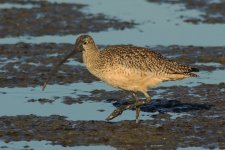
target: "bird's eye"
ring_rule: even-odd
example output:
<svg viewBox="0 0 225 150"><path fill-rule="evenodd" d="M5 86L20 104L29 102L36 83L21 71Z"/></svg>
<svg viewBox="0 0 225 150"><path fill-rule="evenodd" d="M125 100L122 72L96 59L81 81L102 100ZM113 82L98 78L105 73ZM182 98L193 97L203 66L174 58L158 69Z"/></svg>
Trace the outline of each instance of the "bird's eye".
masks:
<svg viewBox="0 0 225 150"><path fill-rule="evenodd" d="M84 40L83 45L86 45L88 43L85 41Z"/></svg>

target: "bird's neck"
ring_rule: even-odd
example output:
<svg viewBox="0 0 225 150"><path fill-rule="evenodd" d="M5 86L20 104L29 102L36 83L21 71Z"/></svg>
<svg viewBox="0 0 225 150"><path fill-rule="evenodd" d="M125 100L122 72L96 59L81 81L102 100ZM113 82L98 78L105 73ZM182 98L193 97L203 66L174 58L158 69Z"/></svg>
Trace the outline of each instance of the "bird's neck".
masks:
<svg viewBox="0 0 225 150"><path fill-rule="evenodd" d="M99 64L100 56L100 52L97 47L98 46L94 45L91 47L86 48L83 52L83 60L85 65L86 65L89 70L91 69L95 69Z"/></svg>

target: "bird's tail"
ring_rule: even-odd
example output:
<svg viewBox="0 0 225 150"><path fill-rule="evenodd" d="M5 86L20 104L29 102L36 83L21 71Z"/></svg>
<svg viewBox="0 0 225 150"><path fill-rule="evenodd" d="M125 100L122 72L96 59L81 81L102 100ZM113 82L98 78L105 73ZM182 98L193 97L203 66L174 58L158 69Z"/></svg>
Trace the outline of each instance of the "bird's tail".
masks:
<svg viewBox="0 0 225 150"><path fill-rule="evenodd" d="M191 72L199 72L199 69L195 68L191 68L190 71L189 73L188 71L188 75L191 77L198 77L200 76L194 73Z"/></svg>
<svg viewBox="0 0 225 150"><path fill-rule="evenodd" d="M199 72L199 69L190 67L191 68L189 68L186 70L182 72L181 72L177 74L182 74L189 77L200 77L196 74L192 72Z"/></svg>
<svg viewBox="0 0 225 150"><path fill-rule="evenodd" d="M200 77L196 74L192 72L199 72L199 69L193 67L185 66L187 65L178 64L177 65L176 69L174 69L172 73L170 74L174 76L174 75L176 76L177 74L177 78L181 78L182 80L182 78L191 77Z"/></svg>

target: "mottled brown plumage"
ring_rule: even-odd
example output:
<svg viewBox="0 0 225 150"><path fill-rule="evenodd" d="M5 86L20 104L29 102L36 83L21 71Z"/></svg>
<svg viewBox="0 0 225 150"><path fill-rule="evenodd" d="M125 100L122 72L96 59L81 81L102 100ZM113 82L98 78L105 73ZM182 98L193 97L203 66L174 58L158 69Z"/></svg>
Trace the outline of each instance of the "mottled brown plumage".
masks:
<svg viewBox="0 0 225 150"><path fill-rule="evenodd" d="M84 47L83 54L83 59L86 66L89 71L94 75L109 84L115 87L130 91L136 92L138 91L146 93L147 89L163 81L170 80L175 80L182 79L188 77L194 77L198 76L192 73L194 69L185 65L179 64L173 61L169 60L164 57L159 53L150 50L150 49L128 45L116 45L107 47L101 51L99 51L92 38L88 36L83 36L79 38L87 39L91 44L87 43Z"/></svg>
<svg viewBox="0 0 225 150"><path fill-rule="evenodd" d="M197 77L197 75L193 73L199 70L186 65L180 64L164 57L159 53L146 48L129 45L116 45L107 47L101 51L99 50L94 41L89 35L81 35L76 41L75 45L75 49L58 65L54 68L46 82L43 88L44 88L53 73L57 71L58 67L77 51L82 51L83 55L83 59L84 63L89 71L95 76L112 86L115 87L132 92L132 95L136 101L133 105L122 106L114 111L106 120L110 120L121 114L124 110L135 107L136 109L136 121L138 122L140 106L149 102L150 102L150 97L147 92L148 88L150 88L164 81L171 80L178 80L183 79L189 77ZM136 92L141 92L146 96L146 101L142 101L142 102L137 99Z"/></svg>

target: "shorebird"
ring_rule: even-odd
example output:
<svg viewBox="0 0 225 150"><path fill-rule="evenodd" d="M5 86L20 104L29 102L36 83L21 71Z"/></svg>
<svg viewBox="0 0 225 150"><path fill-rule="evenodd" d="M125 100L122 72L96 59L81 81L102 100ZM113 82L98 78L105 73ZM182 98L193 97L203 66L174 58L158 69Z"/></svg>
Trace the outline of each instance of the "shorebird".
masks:
<svg viewBox="0 0 225 150"><path fill-rule="evenodd" d="M107 121L112 119L122 114L123 110L136 108L136 123L139 123L140 106L147 104L151 102L151 98L147 92L148 89L164 81L173 80L178 80L183 79L189 77L197 77L199 76L191 72L198 72L199 70L195 68L182 64L176 62L168 59L164 57L159 53L143 47L139 47L130 45L117 45L109 46L104 49L100 51L94 41L92 37L88 35L80 35L77 39L73 50L58 64L52 69L49 75L42 88L44 90L48 82L51 78L53 74L57 72L58 68L69 58L78 52L82 52L83 61L90 73L92 74L101 80L114 87L129 91L132 93L132 97L136 100L131 104L127 105L123 105L113 111L106 119ZM143 93L146 98L145 100L139 100L136 94L138 92Z"/></svg>

